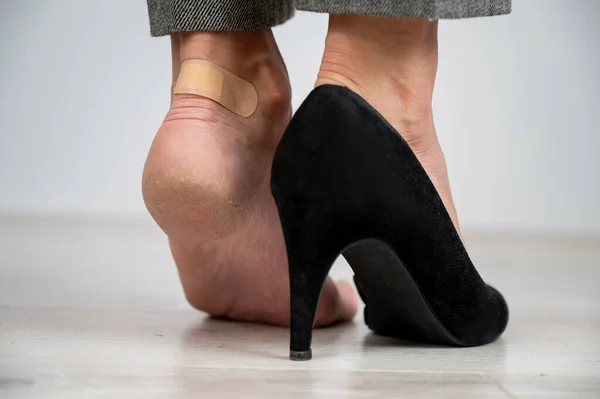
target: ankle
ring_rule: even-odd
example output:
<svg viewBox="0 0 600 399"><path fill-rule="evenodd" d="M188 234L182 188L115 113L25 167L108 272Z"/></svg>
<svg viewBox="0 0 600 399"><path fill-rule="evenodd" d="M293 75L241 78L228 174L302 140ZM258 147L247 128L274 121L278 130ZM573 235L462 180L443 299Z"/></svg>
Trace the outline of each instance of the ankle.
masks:
<svg viewBox="0 0 600 399"><path fill-rule="evenodd" d="M316 85L329 84L336 84L344 86L362 96L384 116L392 125L398 129L409 143L423 147L435 145L437 141L433 124L432 97L437 67L437 23L419 19L397 19L374 17L342 16L331 16L325 50Z"/></svg>
<svg viewBox="0 0 600 399"><path fill-rule="evenodd" d="M340 16L332 15L330 19L323 62L329 63L334 67L340 63L352 62L350 70L356 74L367 77L391 79L400 84L409 84L417 77L421 84L420 88L432 92L437 70L438 51L437 34L437 21L429 21L424 19L388 18L365 16Z"/></svg>
<svg viewBox="0 0 600 399"><path fill-rule="evenodd" d="M249 32L197 32L176 34L173 39L179 43L179 64L173 74L173 86L177 80L180 64L187 59L200 59L210 61L253 84L259 95L258 107L254 114L247 118L243 118L236 115L233 118L251 128L252 131L262 132L264 123L268 121L272 124L285 124L291 113L291 90L286 69L271 30L262 30ZM216 103L207 106L208 100L199 96L181 95L175 95L171 109L186 108L191 111L196 103L200 109L215 109L220 106ZM269 137L269 142L273 146L273 140L278 141L279 137ZM264 135L260 134L260 138L264 139ZM230 112L224 109L225 114Z"/></svg>

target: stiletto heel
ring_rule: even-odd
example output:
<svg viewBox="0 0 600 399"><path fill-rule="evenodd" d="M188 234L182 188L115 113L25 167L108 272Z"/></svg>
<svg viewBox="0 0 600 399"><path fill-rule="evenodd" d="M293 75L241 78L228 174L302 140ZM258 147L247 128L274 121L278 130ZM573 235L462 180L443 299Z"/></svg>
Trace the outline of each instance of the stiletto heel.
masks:
<svg viewBox="0 0 600 399"><path fill-rule="evenodd" d="M317 207L304 207L300 205L290 205L282 204L279 208L285 237L289 268L290 292L290 360L310 360L312 356L311 346L312 336L321 290L332 265L339 253L325 239L330 234L322 230L320 234L313 229L317 226L311 220L322 210Z"/></svg>
<svg viewBox="0 0 600 399"><path fill-rule="evenodd" d="M312 331L321 288L335 258L342 253L355 273L355 280L365 304L365 320L370 329L379 334L428 343L456 346L472 346L490 343L501 335L508 323L508 308L502 295L484 282L473 265L433 184L409 146L395 129L361 97L346 88L326 85L314 90L294 116L277 148L272 167L271 186L283 228L289 264L291 297L291 326L290 359L310 360Z"/></svg>
<svg viewBox="0 0 600 399"><path fill-rule="evenodd" d="M294 267L290 272L291 315L290 324L290 360L310 360L312 356L311 344L312 340L312 335L319 299L321 289L326 276L322 278L304 272L303 268L299 267Z"/></svg>

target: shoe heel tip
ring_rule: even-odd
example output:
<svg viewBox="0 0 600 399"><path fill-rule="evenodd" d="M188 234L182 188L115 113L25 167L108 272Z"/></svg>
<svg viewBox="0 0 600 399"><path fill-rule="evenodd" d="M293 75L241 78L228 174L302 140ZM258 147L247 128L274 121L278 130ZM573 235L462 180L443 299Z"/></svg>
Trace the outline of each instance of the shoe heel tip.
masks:
<svg viewBox="0 0 600 399"><path fill-rule="evenodd" d="M310 360L312 357L312 350L310 349L307 351L294 351L290 350L290 360L297 361L303 361Z"/></svg>

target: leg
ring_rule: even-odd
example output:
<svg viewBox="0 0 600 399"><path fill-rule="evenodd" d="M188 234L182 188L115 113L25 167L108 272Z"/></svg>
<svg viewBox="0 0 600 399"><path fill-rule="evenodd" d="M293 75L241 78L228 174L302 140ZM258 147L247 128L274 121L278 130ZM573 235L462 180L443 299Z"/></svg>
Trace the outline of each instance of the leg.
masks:
<svg viewBox="0 0 600 399"><path fill-rule="evenodd" d="M219 1L221 14L214 16L214 7L196 9L189 6L199 2L177 1L179 8L164 14L156 9L163 1L149 1L153 34L172 33L173 84L177 79L181 63L188 59L208 60L252 83L257 89L260 101L256 112L248 118L240 117L217 103L200 96L179 94L172 96L170 108L152 144L143 174L143 192L146 205L153 217L168 237L186 296L193 306L212 315L236 319L285 325L289 323L289 289L286 254L277 212L269 188L270 167L275 148L291 116L291 95L287 73L269 26L290 15L291 11L281 11L282 2L271 0L253 2ZM328 280L319 312L318 324L323 325L353 317L357 304L350 286ZM224 10L245 8L247 13L223 15ZM267 6L275 7L274 15L264 15ZM206 30L202 32L178 32L182 30ZM264 8L257 8L255 3L261 3ZM250 23L244 16L252 16ZM207 30L230 30L217 32Z"/></svg>
<svg viewBox="0 0 600 399"><path fill-rule="evenodd" d="M510 0L496 0L485 2L466 0L441 0L405 2L386 2L351 1L342 3L334 0L299 0L299 9L331 13L325 51L316 85L336 84L345 86L362 96L388 120L402 135L419 159L439 193L459 233L458 219L452 198L444 156L438 141L433 120L432 99L438 61L437 21L430 18L454 18L502 14L510 11ZM396 17L419 17L415 18L400 18Z"/></svg>

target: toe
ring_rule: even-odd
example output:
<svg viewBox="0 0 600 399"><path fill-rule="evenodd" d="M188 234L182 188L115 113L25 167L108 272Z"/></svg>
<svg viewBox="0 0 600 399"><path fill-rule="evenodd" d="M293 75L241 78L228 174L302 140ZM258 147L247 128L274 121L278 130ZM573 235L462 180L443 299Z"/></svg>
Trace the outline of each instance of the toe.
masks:
<svg viewBox="0 0 600 399"><path fill-rule="evenodd" d="M335 323L351 321L356 315L358 308L358 298L354 289L350 283L342 280L335 282L329 276L325 283L322 291L315 325L318 327L324 327Z"/></svg>

